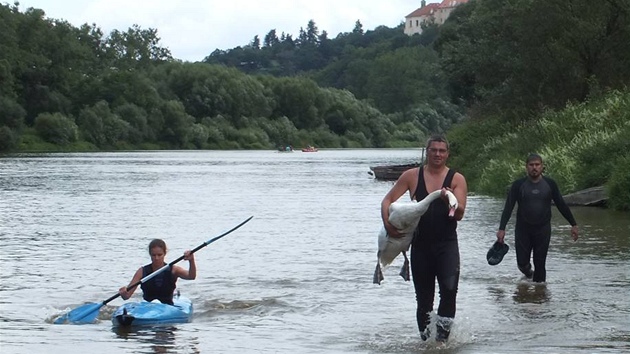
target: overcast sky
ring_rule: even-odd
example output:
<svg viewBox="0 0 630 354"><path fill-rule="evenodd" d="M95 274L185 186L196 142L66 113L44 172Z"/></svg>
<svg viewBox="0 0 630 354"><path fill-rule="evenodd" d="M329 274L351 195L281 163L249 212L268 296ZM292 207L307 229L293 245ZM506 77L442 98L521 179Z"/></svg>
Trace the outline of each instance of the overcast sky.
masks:
<svg viewBox="0 0 630 354"><path fill-rule="evenodd" d="M395 27L404 21L404 17L420 6L421 0L320 0L316 1L296 0L276 0L272 1L258 0L19 0L21 13L30 7L43 9L49 18L66 20L77 27L85 23L94 23L107 34L114 29L125 31L135 23L144 29L157 28L162 46L170 49L173 57L186 61L200 61L216 49L224 50L246 45L257 35L262 40L270 30L275 29L278 35L284 32L296 38L301 27L305 29L309 20L314 20L320 33L325 30L332 39L342 32L351 32L356 21L360 20L365 30L371 30L380 25ZM13 4L13 0L0 0L4 4ZM435 0L426 3L439 2Z"/></svg>

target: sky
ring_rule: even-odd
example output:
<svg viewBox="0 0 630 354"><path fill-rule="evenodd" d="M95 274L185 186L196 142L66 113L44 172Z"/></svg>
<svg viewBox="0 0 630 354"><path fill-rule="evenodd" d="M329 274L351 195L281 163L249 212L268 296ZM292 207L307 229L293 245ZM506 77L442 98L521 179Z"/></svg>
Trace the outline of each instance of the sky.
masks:
<svg viewBox="0 0 630 354"><path fill-rule="evenodd" d="M268 1L264 0L18 0L21 13L30 7L42 9L48 18L66 20L77 28L85 23L95 24L108 34L113 30L125 31L135 23L143 29L156 28L162 47L169 48L173 57L185 61L201 61L216 49L225 50L247 45L257 34L262 42L269 30L275 29L278 36L283 32L297 38L301 27L305 29L310 19L314 21L320 33L325 30L330 38L334 38L340 33L352 31L357 20L361 22L365 31L381 26L395 27L404 21L404 17L420 7L420 0L281 0ZM4 4L13 4L13 0L0 0ZM426 3L438 2L430 0Z"/></svg>

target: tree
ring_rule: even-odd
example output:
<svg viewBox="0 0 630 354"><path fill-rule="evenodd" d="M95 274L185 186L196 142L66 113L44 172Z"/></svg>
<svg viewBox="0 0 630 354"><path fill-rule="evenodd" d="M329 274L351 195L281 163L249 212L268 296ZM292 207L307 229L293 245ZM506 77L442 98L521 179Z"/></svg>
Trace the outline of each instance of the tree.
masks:
<svg viewBox="0 0 630 354"><path fill-rule="evenodd" d="M630 78L630 3L622 0L606 0L594 7L588 0L565 1L559 0L533 0L529 1L507 0L487 0L472 2L459 6L444 25L437 46L442 55L444 70L449 77L451 92L455 99L464 98L469 105L480 104L486 111L499 112L504 116L519 120L527 119L547 108L562 108L570 101L584 101L601 87L612 88L623 88Z"/></svg>
<svg viewBox="0 0 630 354"><path fill-rule="evenodd" d="M306 42L310 44L317 45L318 43L319 31L314 21L312 19L308 22L307 26L306 35Z"/></svg>
<svg viewBox="0 0 630 354"><path fill-rule="evenodd" d="M108 103L104 101L99 101L94 106L84 108L79 115L78 120L79 127L82 135L86 140L100 147L104 147L109 148L114 146L119 142L127 140L129 136L130 126L129 122L123 120L116 114L111 111Z"/></svg>
<svg viewBox="0 0 630 354"><path fill-rule="evenodd" d="M189 141L192 127L194 123L194 119L186 113L183 105L179 101L171 100L165 103L159 108L164 118L164 128L159 139L169 143L174 147L179 148L185 148Z"/></svg>
<svg viewBox="0 0 630 354"><path fill-rule="evenodd" d="M280 42L277 36L276 31L277 30L273 29L269 31L267 35L265 35L263 45L264 43L264 47L272 47L276 45Z"/></svg>
<svg viewBox="0 0 630 354"><path fill-rule="evenodd" d="M15 100L0 94L0 126L6 126L16 131L20 131L23 127L24 123L24 119L26 115L26 112Z"/></svg>
<svg viewBox="0 0 630 354"><path fill-rule="evenodd" d="M250 41L249 47L255 49L260 49L260 40L258 35L255 35L251 42Z"/></svg>
<svg viewBox="0 0 630 354"><path fill-rule="evenodd" d="M152 62L160 62L172 60L171 53L169 49L160 46L160 39L157 34L157 30L151 28L144 30L139 25L135 24L124 33L114 29L106 40L106 46L116 59L116 65L121 69L127 69L139 67L145 68Z"/></svg>
<svg viewBox="0 0 630 354"><path fill-rule="evenodd" d="M41 113L35 120L35 128L38 135L48 142L59 145L64 145L77 140L78 132L76 124L69 118L60 113L56 113L52 114L48 113Z"/></svg>
<svg viewBox="0 0 630 354"><path fill-rule="evenodd" d="M355 25L352 31L352 33L362 35L364 34L363 26L359 19L355 23Z"/></svg>

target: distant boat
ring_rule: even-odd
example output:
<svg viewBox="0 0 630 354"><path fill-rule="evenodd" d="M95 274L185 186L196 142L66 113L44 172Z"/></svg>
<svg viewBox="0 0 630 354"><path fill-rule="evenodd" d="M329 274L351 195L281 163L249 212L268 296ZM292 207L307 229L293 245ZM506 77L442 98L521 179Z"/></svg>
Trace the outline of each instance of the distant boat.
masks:
<svg viewBox="0 0 630 354"><path fill-rule="evenodd" d="M409 169L418 167L421 165L418 163L414 163L410 164L396 165L374 166L370 167L370 171L368 171L368 174L373 175L376 179L383 180L397 180L403 172Z"/></svg>
<svg viewBox="0 0 630 354"><path fill-rule="evenodd" d="M308 147L302 149L301 151L304 152L317 152L318 150L318 149L314 147L309 145L310 146L306 146Z"/></svg>
<svg viewBox="0 0 630 354"><path fill-rule="evenodd" d="M293 147L290 145L286 145L288 146L280 147L278 148L278 152L293 152Z"/></svg>

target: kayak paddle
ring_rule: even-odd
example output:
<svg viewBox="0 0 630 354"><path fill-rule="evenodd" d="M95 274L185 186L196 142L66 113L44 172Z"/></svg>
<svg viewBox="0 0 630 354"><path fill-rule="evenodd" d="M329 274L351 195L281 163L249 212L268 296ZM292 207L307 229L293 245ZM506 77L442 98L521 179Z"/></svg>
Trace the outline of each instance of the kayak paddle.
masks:
<svg viewBox="0 0 630 354"><path fill-rule="evenodd" d="M81 324L94 323L101 307L120 296L120 292L99 303L89 303L82 305L59 317L52 323L57 324L66 324L64 323ZM130 290L151 279L166 270L171 268L175 264L184 259L183 255L166 265L143 278L139 281L128 286L126 290ZM253 216L251 216L236 226L220 235L213 238L201 244L191 251L191 254L236 230L253 218Z"/></svg>

